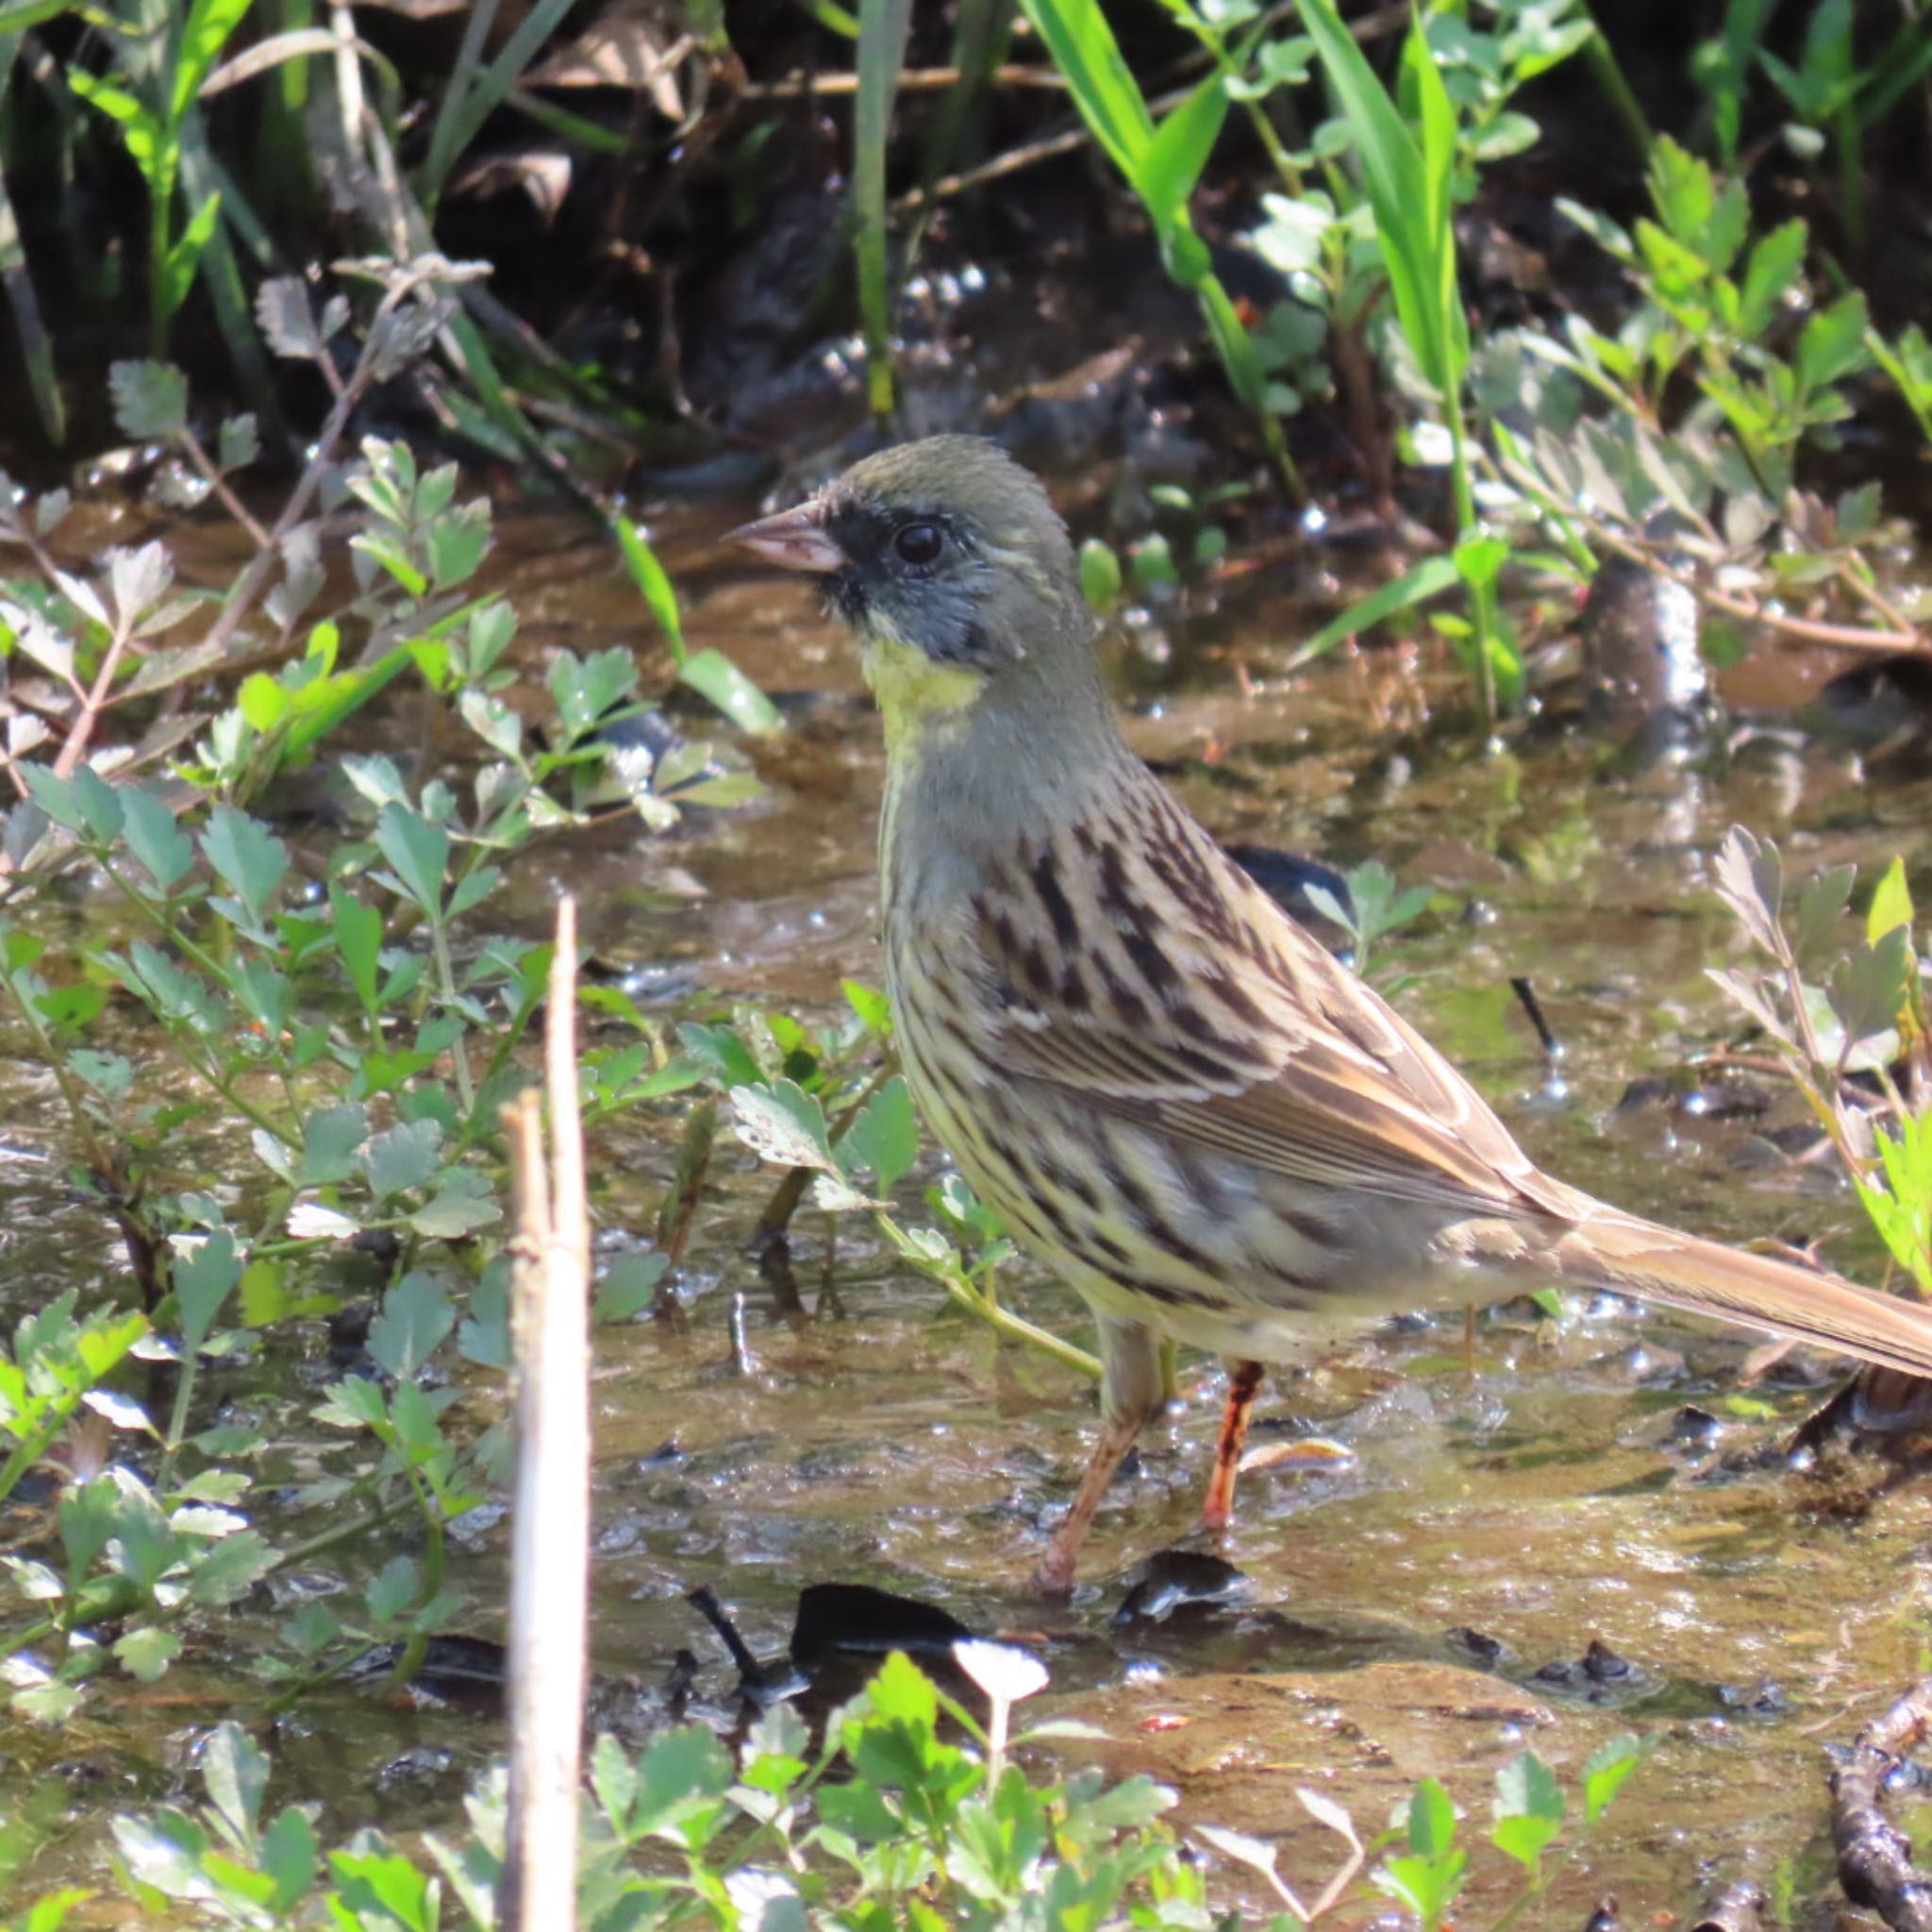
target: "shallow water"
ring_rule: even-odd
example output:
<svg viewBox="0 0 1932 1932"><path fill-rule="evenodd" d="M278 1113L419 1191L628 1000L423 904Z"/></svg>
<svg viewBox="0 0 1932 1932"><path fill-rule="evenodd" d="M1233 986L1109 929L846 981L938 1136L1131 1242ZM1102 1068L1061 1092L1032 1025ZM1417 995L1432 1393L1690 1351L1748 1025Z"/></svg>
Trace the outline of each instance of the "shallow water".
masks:
<svg viewBox="0 0 1932 1932"><path fill-rule="evenodd" d="M831 1578L873 1583L1040 1642L1056 1676L1040 1707L1101 1723L1112 1769L1149 1769L1181 1789L1187 1817L1287 1838L1282 1870L1317 1890L1335 1847L1291 1798L1306 1784L1346 1805L1367 1838L1424 1773L1441 1775L1481 1836L1493 1770L1527 1741L1569 1776L1605 1738L1632 1726L1659 1740L1610 1818L1563 1871L1535 1924L1576 1926L1611 1891L1633 1925L1689 1911L1739 1874L1792 1887L1798 1925L1834 1924L1823 1753L1891 1698L1921 1662L1928 1495L1864 1467L1824 1474L1724 1467L1777 1440L1829 1387L1830 1364L1801 1352L1740 1399L1740 1369L1757 1341L1602 1301L1551 1324L1517 1305L1483 1315L1466 1355L1460 1321L1391 1324L1269 1380L1257 1440L1317 1433L1346 1444L1349 1459L1249 1475L1224 1554L1248 1579L1241 1602L1113 1627L1132 1562L1191 1535L1221 1389L1218 1364L1184 1357L1182 1401L1108 1502L1073 1604L1048 1609L1024 1584L1084 1458L1091 1398L1076 1376L944 1311L860 1230L801 1215L792 1252L811 1319L794 1324L774 1309L742 1243L776 1176L724 1141L688 1252L689 1329L640 1324L598 1336L594 1657L601 1671L658 1685L681 1647L698 1655L697 1707L728 1705L734 1674L685 1594L711 1584L761 1654L782 1651L800 1587ZM1607 746L1540 719L1485 751L1452 713L1459 683L1448 667L1391 650L1280 670L1307 610L1248 584L1241 605L1176 607L1112 641L1134 741L1216 833L1352 862L1376 856L1440 896L1424 922L1382 943L1373 972L1471 1074L1545 1165L1618 1202L1714 1235L1825 1237L1835 1263L1876 1278L1856 1205L1821 1167L1765 1161L1757 1133L1800 1112L1768 1082L1741 1090L1763 1117L1714 1105L1623 1104L1633 1082L1670 1073L1735 1031L1704 970L1738 950L1707 883L1710 854L1734 821L1780 841L1794 873L1905 851L1924 900L1932 856L1932 781L1871 781L1851 748L1791 731L1791 710L1831 665L1771 659L1731 675L1734 746L1703 769L1623 773ZM763 802L655 837L626 823L526 858L500 915L538 931L559 882L579 892L591 948L664 1012L718 993L830 1012L842 976L877 979L872 845L882 752L849 655L799 586L739 576L716 561L721 511L657 532L687 596L691 644L721 644L786 708L789 734L745 749L769 786ZM284 1773L326 1798L336 1826L442 1816L493 1743L489 1724L453 1712L394 1711L348 1691L309 1703L280 1727ZM613 559L576 527L536 516L503 521L496 568L519 597L525 655L640 641L635 602ZM176 1724L221 1703L225 1642L246 1651L246 1619L152 1691L118 1700L61 1754L98 1770L79 1802L111 1807L159 1796L179 1770ZM0 1149L11 1203L5 1294L16 1304L121 1267L110 1234L67 1195L45 1140L29 1129ZM671 1169L673 1141L626 1116L593 1161L601 1228L646 1230ZM487 1524L457 1563L480 1634L493 1634L503 1529ZM1005 1292L1036 1320L1080 1336L1079 1305L1018 1263ZM1509 988L1527 974L1565 1053L1553 1068ZM7 1117L45 1120L48 1097L15 1069ZM1629 1667L1548 1681L1598 1641ZM288 1397L326 1378L319 1359L275 1358ZM260 1401L258 1369L210 1377L210 1396ZM293 1405L287 1461L326 1457ZM406 700L391 722L400 746L421 737ZM736 1359L727 1323L742 1295L745 1356ZM901 1191L913 1213L931 1163ZM1479 1897L1501 1860L1476 1858ZM1712 1419L1686 1441L1687 1405Z"/></svg>

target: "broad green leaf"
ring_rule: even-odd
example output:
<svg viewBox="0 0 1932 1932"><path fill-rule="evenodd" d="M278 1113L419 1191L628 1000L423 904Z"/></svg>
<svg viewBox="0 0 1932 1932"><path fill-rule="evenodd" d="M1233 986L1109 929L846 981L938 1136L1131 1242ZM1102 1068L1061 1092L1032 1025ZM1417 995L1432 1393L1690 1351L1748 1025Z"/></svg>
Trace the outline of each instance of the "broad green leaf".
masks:
<svg viewBox="0 0 1932 1932"><path fill-rule="evenodd" d="M304 1187L326 1186L347 1178L357 1170L356 1153L368 1134L364 1109L359 1103L347 1102L316 1109L305 1119L303 1154L294 1176L297 1185Z"/></svg>
<svg viewBox="0 0 1932 1932"><path fill-rule="evenodd" d="M1801 386L1811 391L1836 382L1865 365L1869 358L1865 341L1869 323L1864 294L1855 291L1808 317L1800 333L1795 360Z"/></svg>
<svg viewBox="0 0 1932 1932"><path fill-rule="evenodd" d="M361 903L340 879L330 879L328 891L338 951L361 1007L372 1019L378 1015L382 926L381 914Z"/></svg>
<svg viewBox="0 0 1932 1932"><path fill-rule="evenodd" d="M782 730L783 717L763 691L718 647L708 646L690 656L679 668L679 681L699 693L740 728L758 736Z"/></svg>
<svg viewBox="0 0 1932 1932"><path fill-rule="evenodd" d="M371 1190L379 1202L396 1193L424 1187L437 1171L444 1129L432 1118L402 1123L372 1138L363 1158Z"/></svg>
<svg viewBox="0 0 1932 1932"><path fill-rule="evenodd" d="M1079 565L1082 592L1091 608L1101 614L1110 610L1119 598L1123 584L1123 573L1117 552L1102 540L1090 538L1079 548Z"/></svg>
<svg viewBox="0 0 1932 1932"><path fill-rule="evenodd" d="M379 813L375 832L375 842L408 897L432 919L441 918L442 891L449 858L450 840L446 830L403 804L389 804Z"/></svg>
<svg viewBox="0 0 1932 1932"><path fill-rule="evenodd" d="M185 375L175 366L149 361L119 361L110 365L108 377L116 422L123 434L135 441L170 438L180 434L187 425L188 384Z"/></svg>
<svg viewBox="0 0 1932 1932"><path fill-rule="evenodd" d="M660 1252L637 1252L617 1256L595 1283L592 1320L600 1324L625 1322L652 1304L668 1265L668 1256Z"/></svg>
<svg viewBox="0 0 1932 1932"><path fill-rule="evenodd" d="M256 925L261 925L276 890L290 866L286 846L258 821L226 804L215 806L201 840L202 848L215 873L239 897Z"/></svg>
<svg viewBox="0 0 1932 1932"><path fill-rule="evenodd" d="M180 1318L184 1354L192 1355L198 1351L211 1330L217 1314L240 1279L241 1266L232 1234L225 1228L208 1236L188 1256L175 1257L170 1273Z"/></svg>
<svg viewBox="0 0 1932 1932"><path fill-rule="evenodd" d="M453 1330L456 1317L447 1294L426 1272L413 1269L384 1294L380 1311L371 1324L368 1341L369 1352L381 1367L400 1381L410 1379Z"/></svg>
<svg viewBox="0 0 1932 1932"><path fill-rule="evenodd" d="M846 1161L874 1173L881 1191L888 1190L908 1170L918 1157L920 1141L918 1124L906 1080L896 1075L883 1086L841 1136L836 1151Z"/></svg>
<svg viewBox="0 0 1932 1932"><path fill-rule="evenodd" d="M788 1079L767 1085L732 1087L729 1095L740 1138L764 1159L782 1165L809 1167L837 1175L841 1171L829 1144L828 1130L819 1100Z"/></svg>

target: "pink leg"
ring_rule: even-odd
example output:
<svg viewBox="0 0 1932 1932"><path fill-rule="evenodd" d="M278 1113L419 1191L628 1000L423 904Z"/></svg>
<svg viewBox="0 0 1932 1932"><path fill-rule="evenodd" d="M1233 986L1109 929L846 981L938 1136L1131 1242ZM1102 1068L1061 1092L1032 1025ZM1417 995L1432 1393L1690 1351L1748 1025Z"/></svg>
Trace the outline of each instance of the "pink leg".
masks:
<svg viewBox="0 0 1932 1932"><path fill-rule="evenodd" d="M1154 1333L1142 1324L1102 1315L1099 1324L1103 1367L1102 1400L1103 1426L1068 1513L1035 1572L1034 1584L1043 1594L1064 1597L1073 1590L1077 1554L1108 1486L1143 1425L1161 1407L1159 1350Z"/></svg>
<svg viewBox="0 0 1932 1932"><path fill-rule="evenodd" d="M1201 1517L1204 1528L1222 1529L1233 1521L1235 1488L1239 1466L1248 1431L1251 1412L1265 1373L1264 1364L1250 1359L1231 1362L1229 1384L1217 1441L1214 1462Z"/></svg>

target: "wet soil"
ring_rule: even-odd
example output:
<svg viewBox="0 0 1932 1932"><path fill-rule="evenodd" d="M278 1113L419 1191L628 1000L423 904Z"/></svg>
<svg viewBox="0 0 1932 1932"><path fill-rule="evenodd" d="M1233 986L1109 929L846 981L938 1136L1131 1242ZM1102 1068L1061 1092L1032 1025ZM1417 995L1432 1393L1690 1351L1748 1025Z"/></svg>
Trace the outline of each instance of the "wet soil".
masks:
<svg viewBox="0 0 1932 1932"><path fill-rule="evenodd" d="M1494 1769L1527 1743L1574 1779L1589 1752L1624 1728L1658 1740L1608 1822L1562 1873L1537 1924L1579 1927L1606 1891L1623 1899L1626 1924L1664 1923L1743 1876L1792 1896L1795 1925L1834 1924L1824 1751L1891 1697L1921 1662L1932 1494L1856 1461L1796 1469L1761 1458L1832 1386L1832 1364L1800 1352L1747 1381L1756 1342L1602 1298L1550 1320L1526 1304L1481 1312L1467 1351L1459 1320L1395 1322L1270 1378L1256 1439L1333 1438L1349 1456L1251 1474L1221 1554L1242 1574L1232 1600L1115 1622L1138 1559L1191 1538L1222 1382L1218 1363L1184 1357L1181 1398L1108 1499L1072 1604L1049 1608L1024 1583L1083 1461L1092 1398L1076 1376L944 1311L859 1228L801 1216L793 1248L808 1320L773 1310L743 1241L775 1178L732 1143L714 1166L679 1284L692 1310L681 1332L642 1322L598 1336L594 1659L648 1724L680 1650L697 1657L688 1707L727 1716L737 1674L686 1594L714 1587L757 1652L782 1652L802 1586L830 1579L874 1584L1038 1643L1055 1674L1039 1708L1100 1724L1111 1771L1149 1770L1181 1790L1182 1817L1286 1838L1282 1871L1317 1890L1337 1847L1291 1796L1303 1785L1344 1805L1368 1838L1424 1773L1443 1777L1481 1835ZM1797 724L1833 662L1769 658L1725 674L1730 717L1707 756L1641 767L1551 711L1485 748L1460 716L1454 668L1403 647L1282 669L1312 609L1271 583L1314 587L1347 565L1316 554L1275 575L1199 587L1111 637L1133 741L1219 835L1352 862L1375 856L1439 895L1423 923L1384 944L1373 969L1555 1171L1616 1201L1718 1236L1824 1240L1836 1265L1878 1278L1856 1205L1823 1164L1787 1158L1770 1134L1800 1112L1754 1074L1673 1075L1734 1032L1705 970L1739 950L1707 884L1711 852L1734 821L1780 841L1794 871L1905 853L1924 904L1932 863L1932 781L1905 770L1874 782L1856 743ZM653 836L629 824L539 850L520 865L502 916L537 931L559 883L580 893L591 948L662 1012L740 996L829 1013L842 976L876 980L872 841L882 754L853 661L804 591L722 568L713 539L741 505L663 519L655 532L688 597L691 641L727 649L787 711L784 738L741 748L767 780L762 802ZM323 1798L329 1829L442 1819L495 1741L488 1719L339 1691L279 1721L276 1749L291 1790ZM258 1695L236 1671L266 1603L216 1630L155 1691L120 1694L59 1746L82 1807L119 1808L174 1790L192 1720ZM67 1194L43 1131L49 1098L18 1063L7 1074L5 1318L72 1282L91 1292L123 1265L108 1233ZM554 646L637 645L650 680L665 670L613 558L572 524L508 516L494 566L517 593L531 675ZM209 1393L276 1416L291 1473L341 1454L303 1415L330 1367L316 1345L210 1375ZM672 1168L672 1132L626 1116L599 1147L593 1208L613 1240L648 1229ZM493 1634L504 1536L493 1511L467 1526L455 1567L479 1634ZM1078 1336L1080 1305L1021 1262L1006 1291L1031 1317ZM1527 974L1565 1052L1550 1061L1509 986ZM436 754L404 699L389 722L396 743ZM1495 1865L1477 1857L1477 1895L1497 1899ZM902 1191L913 1213L934 1158ZM334 1587L333 1569L276 1588Z"/></svg>

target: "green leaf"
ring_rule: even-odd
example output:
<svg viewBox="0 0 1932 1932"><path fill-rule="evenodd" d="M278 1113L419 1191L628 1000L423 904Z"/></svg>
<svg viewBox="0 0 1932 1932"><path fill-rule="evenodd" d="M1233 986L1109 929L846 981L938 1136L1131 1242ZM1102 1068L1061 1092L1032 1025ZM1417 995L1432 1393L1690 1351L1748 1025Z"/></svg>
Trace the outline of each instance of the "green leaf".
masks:
<svg viewBox="0 0 1932 1932"><path fill-rule="evenodd" d="M910 1095L904 1078L896 1075L881 1089L841 1136L836 1152L847 1161L875 1174L881 1192L890 1189L910 1167L918 1157L920 1141L918 1124Z"/></svg>
<svg viewBox="0 0 1932 1932"><path fill-rule="evenodd" d="M226 804L215 806L201 840L202 848L215 873L240 898L256 926L261 926L271 901L290 866L286 847L260 822Z"/></svg>
<svg viewBox="0 0 1932 1932"><path fill-rule="evenodd" d="M1800 273L1808 241L1808 230L1804 221L1794 219L1780 225L1753 247L1742 280L1737 326L1739 334L1750 341L1761 337L1776 317L1780 306Z"/></svg>
<svg viewBox="0 0 1932 1932"><path fill-rule="evenodd" d="M1833 383L1867 365L1869 358L1865 343L1869 321L1864 295L1855 290L1828 307L1811 314L1801 330L1796 351L1796 368L1801 387L1809 391Z"/></svg>
<svg viewBox="0 0 1932 1932"><path fill-rule="evenodd" d="M1073 93L1076 107L1096 140L1124 179L1133 186L1144 153L1155 138L1154 124L1138 82L1123 56L1100 0L1022 0L1023 8L1047 49L1054 65Z"/></svg>
<svg viewBox="0 0 1932 1932"><path fill-rule="evenodd" d="M1288 659L1288 669L1299 668L1341 642L1404 610L1408 609L1459 582L1459 574L1454 558L1438 555L1427 558L1399 577L1362 597L1303 641Z"/></svg>
<svg viewBox="0 0 1932 1932"><path fill-rule="evenodd" d="M392 1623L408 1611L422 1592L422 1578L418 1567L408 1557L399 1556L391 1558L365 1587L364 1599L370 1615L379 1625Z"/></svg>
<svg viewBox="0 0 1932 1932"><path fill-rule="evenodd" d="M457 1320L448 1296L425 1271L412 1270L384 1294L380 1312L371 1324L368 1340L369 1351L377 1363L399 1381L410 1379L453 1330Z"/></svg>
<svg viewBox="0 0 1932 1932"><path fill-rule="evenodd" d="M242 1844L252 1846L270 1772L267 1757L242 1727L231 1721L224 1721L210 1735L202 1754L202 1774L210 1802Z"/></svg>
<svg viewBox="0 0 1932 1932"><path fill-rule="evenodd" d="M361 903L340 879L330 879L328 891L338 951L362 1008L374 1020L381 1008L379 958L383 930L380 913Z"/></svg>
<svg viewBox="0 0 1932 1932"><path fill-rule="evenodd" d="M437 1171L443 1132L441 1124L432 1118L402 1123L372 1138L363 1159L371 1189L378 1202L404 1191L424 1187Z"/></svg>
<svg viewBox="0 0 1932 1932"><path fill-rule="evenodd" d="M375 840L408 897L433 920L441 918L442 890L449 859L450 841L447 831L407 806L390 803L379 812Z"/></svg>
<svg viewBox="0 0 1932 1932"><path fill-rule="evenodd" d="M280 1560L279 1553L254 1530L243 1530L221 1539L194 1562L188 1582L188 1596L195 1605L221 1608L248 1593Z"/></svg>
<svg viewBox="0 0 1932 1932"><path fill-rule="evenodd" d="M115 1657L130 1674L142 1682L153 1683L162 1676L182 1647L182 1640L176 1632L155 1626L147 1626L128 1632L117 1640L112 1646Z"/></svg>
<svg viewBox="0 0 1932 1932"><path fill-rule="evenodd" d="M179 829L174 813L158 797L143 787L130 786L122 789L123 831L129 849L161 891L167 892L192 869L194 853L192 841Z"/></svg>
<svg viewBox="0 0 1932 1932"><path fill-rule="evenodd" d="M637 685L637 668L629 652L614 646L585 660L569 652L559 653L550 665L549 687L571 741L586 737L606 716L632 694Z"/></svg>
<svg viewBox="0 0 1932 1932"><path fill-rule="evenodd" d="M179 1312L184 1353L191 1356L198 1351L211 1330L216 1315L240 1279L241 1268L232 1233L223 1228L208 1236L184 1258L176 1258L170 1273Z"/></svg>
<svg viewBox="0 0 1932 1932"><path fill-rule="evenodd" d="M221 205L220 192L209 192L164 255L158 275L158 306L163 316L171 317L178 310L190 291L202 257L213 235Z"/></svg>
<svg viewBox="0 0 1932 1932"><path fill-rule="evenodd" d="M134 441L172 438L180 434L187 425L188 385L184 374L173 365L131 360L111 363L108 377L116 423L123 434Z"/></svg>
<svg viewBox="0 0 1932 1932"><path fill-rule="evenodd" d="M1426 378L1449 409L1459 407L1457 392L1468 356L1467 326L1457 288L1451 200L1454 170L1454 116L1418 18L1413 21L1403 57L1403 83L1414 98L1413 128L1384 88L1330 0L1297 0L1305 25L1316 43L1331 86L1352 127L1402 329Z"/></svg>
<svg viewBox="0 0 1932 1932"><path fill-rule="evenodd" d="M709 645L690 656L679 668L679 681L701 695L741 729L758 736L783 730L783 718L767 695L719 649Z"/></svg>
<svg viewBox="0 0 1932 1932"><path fill-rule="evenodd" d="M660 1252L634 1252L616 1257L596 1282L591 1319L599 1324L627 1321L652 1303L668 1266L668 1256Z"/></svg>
<svg viewBox="0 0 1932 1932"><path fill-rule="evenodd" d="M1495 1809L1499 1818L1525 1817L1560 1823L1565 1814L1565 1798L1555 1774L1535 1753L1525 1750L1508 1761L1498 1773Z"/></svg>
<svg viewBox="0 0 1932 1932"><path fill-rule="evenodd" d="M1423 1857L1436 1857L1452 1850L1456 1833L1456 1809L1445 1790L1436 1779L1425 1777L1419 1783L1411 1798L1407 1819L1407 1840L1411 1851Z"/></svg>
<svg viewBox="0 0 1932 1932"><path fill-rule="evenodd" d="M638 525L622 514L615 521L615 530L627 569L640 594L668 641L675 666L681 671L687 663L687 651L678 599L669 575Z"/></svg>
<svg viewBox="0 0 1932 1932"><path fill-rule="evenodd" d="M1903 858L1894 855L1874 891L1868 912L1866 929L1868 942L1874 944L1894 928L1904 926L1909 930L1915 917L1915 910L1907 878Z"/></svg>
<svg viewBox="0 0 1932 1932"><path fill-rule="evenodd" d="M1088 539L1079 549L1079 565L1082 592L1090 608L1100 614L1110 610L1118 600L1123 585L1123 573L1118 555L1112 547L1099 539Z"/></svg>
<svg viewBox="0 0 1932 1932"><path fill-rule="evenodd" d="M284 1807L261 1836L258 1854L259 1868L274 1882L275 1891L268 1904L277 1912L289 1917L308 1892L320 1870L319 1853L313 1830L305 1813L292 1805Z"/></svg>
<svg viewBox="0 0 1932 1932"><path fill-rule="evenodd" d="M1220 75L1211 75L1161 121L1141 158L1132 182L1158 231L1167 231L1182 214L1207 163L1229 108L1227 92Z"/></svg>
<svg viewBox="0 0 1932 1932"><path fill-rule="evenodd" d="M1587 1762L1584 1769L1585 1822L1594 1824L1604 1813L1626 1779L1648 1754L1650 1746L1634 1735L1625 1733L1606 1742Z"/></svg>
<svg viewBox="0 0 1932 1932"><path fill-rule="evenodd" d="M768 1085L732 1087L729 1095L740 1138L764 1159L789 1166L807 1166L837 1175L841 1170L831 1150L827 1126L819 1099L805 1092L795 1082L786 1079Z"/></svg>
<svg viewBox="0 0 1932 1932"><path fill-rule="evenodd" d="M874 1039L882 1042L889 1041L894 1028L890 1000L883 991L850 979L841 981L841 989L853 1012Z"/></svg>
<svg viewBox="0 0 1932 1932"><path fill-rule="evenodd" d="M169 108L171 122L178 126L185 119L201 86L230 36L248 11L252 0L192 0L175 57Z"/></svg>

